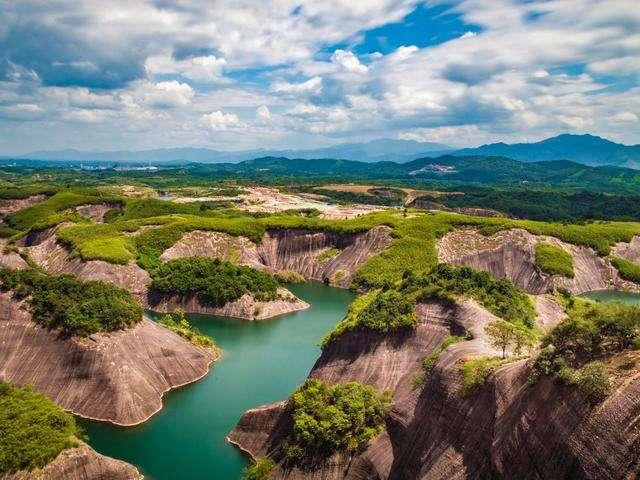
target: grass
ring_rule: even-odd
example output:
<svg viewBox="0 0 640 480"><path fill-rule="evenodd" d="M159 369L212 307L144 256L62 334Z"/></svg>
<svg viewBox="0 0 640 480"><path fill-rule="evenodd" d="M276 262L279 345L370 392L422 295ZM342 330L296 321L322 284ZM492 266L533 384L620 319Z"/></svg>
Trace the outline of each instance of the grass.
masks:
<svg viewBox="0 0 640 480"><path fill-rule="evenodd" d="M622 278L625 280L640 284L640 266L626 259L618 257L613 257L611 260L612 265L617 269L620 276Z"/></svg>
<svg viewBox="0 0 640 480"><path fill-rule="evenodd" d="M73 416L63 411L43 395L35 393L29 387L23 388L15 388L4 382L0 381L0 448L0 477L21 470L30 470L44 466L58 455L63 450L77 446L79 442L77 437L80 433Z"/></svg>
<svg viewBox="0 0 640 480"><path fill-rule="evenodd" d="M422 360L422 368L426 371L430 370L435 364L441 354L450 346L465 340L469 338L465 336L449 336L443 340L437 348Z"/></svg>
<svg viewBox="0 0 640 480"><path fill-rule="evenodd" d="M173 312L163 315L157 322L161 324L180 336L184 338L194 345L207 348L217 349L214 340L210 337L203 334L189 323L183 310L178 309Z"/></svg>
<svg viewBox="0 0 640 480"><path fill-rule="evenodd" d="M318 254L315 259L319 264L323 265L327 263L334 258L339 254L340 254L341 250L337 248L327 248Z"/></svg>
<svg viewBox="0 0 640 480"><path fill-rule="evenodd" d="M546 243L538 243L535 248L535 262L542 272L551 275L559 275L570 278L574 278L573 257L562 248Z"/></svg>
<svg viewBox="0 0 640 480"><path fill-rule="evenodd" d="M277 467L274 461L268 458L262 458L243 470L243 480L269 480L271 472Z"/></svg>
<svg viewBox="0 0 640 480"><path fill-rule="evenodd" d="M467 360L458 367L462 377L462 385L460 393L463 396L468 396L477 391L484 384L490 375L503 365L516 361L519 357L513 357L504 359L500 357L483 357Z"/></svg>

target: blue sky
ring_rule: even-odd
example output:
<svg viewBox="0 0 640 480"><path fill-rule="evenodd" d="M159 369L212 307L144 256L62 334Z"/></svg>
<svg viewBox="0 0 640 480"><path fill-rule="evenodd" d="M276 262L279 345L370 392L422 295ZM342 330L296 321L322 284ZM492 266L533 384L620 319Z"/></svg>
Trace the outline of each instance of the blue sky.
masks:
<svg viewBox="0 0 640 480"><path fill-rule="evenodd" d="M377 0L273 1L116 0L24 0L0 4L0 154L21 153L35 150L72 148L90 150L142 149L175 146L204 146L222 149L311 147L379 138L400 138L465 146L497 141L529 141L565 132L598 134L625 143L640 143L640 11L635 0L465 0L451 1Z"/></svg>

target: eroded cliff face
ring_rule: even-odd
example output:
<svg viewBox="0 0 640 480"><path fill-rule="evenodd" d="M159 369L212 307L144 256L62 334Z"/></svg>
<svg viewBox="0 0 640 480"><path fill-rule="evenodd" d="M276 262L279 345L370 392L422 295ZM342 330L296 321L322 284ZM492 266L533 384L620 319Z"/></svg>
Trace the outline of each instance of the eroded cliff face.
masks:
<svg viewBox="0 0 640 480"><path fill-rule="evenodd" d="M27 208L43 201L47 198L45 195L36 195L21 199L0 199L0 216L2 216Z"/></svg>
<svg viewBox="0 0 640 480"><path fill-rule="evenodd" d="M181 239L163 253L161 258L165 261L172 259L193 256L217 257L226 260L236 261L241 264L275 273L288 270L295 271L307 279L326 282L332 285L344 288L348 287L355 271L369 259L389 245L391 241L390 229L385 226L378 226L364 233L356 234L344 234L290 229L268 231L259 243L255 244L245 237L233 237L217 232L196 231L185 234Z"/></svg>
<svg viewBox="0 0 640 480"><path fill-rule="evenodd" d="M55 230L47 234L43 234L27 243L29 256L47 273L56 275L63 274L72 274L83 280L97 280L112 283L131 292L135 296L142 299L145 295L151 280L149 274L132 260L126 265L114 264L99 260L85 261L78 257L72 259L68 249L56 241Z"/></svg>
<svg viewBox="0 0 640 480"><path fill-rule="evenodd" d="M640 292L640 286L623 280L607 258L600 257L593 249L566 243L554 237L538 236L521 229L513 229L500 232L486 238L474 229L461 229L449 233L439 240L437 246L439 261L466 266L487 271L496 278L508 278L515 284L529 293L536 294L544 293L553 288L565 288L576 295L590 291L616 288ZM540 242L545 242L562 248L573 257L575 278L568 278L557 275L552 276L542 273L535 264L535 245Z"/></svg>
<svg viewBox="0 0 640 480"><path fill-rule="evenodd" d="M28 266L24 259L16 252L12 250L7 251L7 239L0 239L0 268L19 269L24 269L28 267Z"/></svg>
<svg viewBox="0 0 640 480"><path fill-rule="evenodd" d="M34 323L25 306L12 299L7 292L0 296L0 378L16 385L33 385L35 390L46 395L61 407L81 416L122 425L133 425L144 421L161 409L163 395L166 391L195 381L207 374L210 364L216 359L216 353L212 350L194 346L176 334L146 318L133 328L115 332L94 334L87 338L63 337Z"/></svg>
<svg viewBox="0 0 640 480"><path fill-rule="evenodd" d="M615 245L612 249L611 255L614 256L621 257L625 259L640 265L640 236L634 236L630 242L628 243L621 242Z"/></svg>
<svg viewBox="0 0 640 480"><path fill-rule="evenodd" d="M421 322L415 332L397 332L389 336L360 332L351 332L339 338L324 351L310 375L331 382L358 381L394 390L393 406L388 416L386 431L376 438L365 451L352 455L336 454L308 470L277 468L274 478L291 479L380 479L409 480L498 478L511 479L632 479L640 475L640 402L637 397L640 384L640 354L633 352L610 359L607 367L615 383L615 390L601 405L592 405L583 400L576 389L559 385L549 378L541 378L532 386L529 381L531 372L526 360L516 361L497 370L479 391L462 396L459 366L463 360L499 354L486 341L483 327L495 317L470 300L453 305L434 302L417 306ZM229 436L229 440L255 458L267 456L281 461L280 443L291 433L291 420L282 402L247 411ZM420 388L412 389L411 379L421 371L420 362L447 336L462 330L470 331L474 339L452 345L441 354ZM562 309L549 297L541 296L536 299L539 326L549 329L565 316Z"/></svg>
<svg viewBox="0 0 640 480"><path fill-rule="evenodd" d="M309 304L296 297L285 288L278 288L278 299L269 301L258 301L251 294L246 294L234 301L226 303L223 307L214 307L207 304L198 294L182 295L162 295L156 292L148 293L146 307L154 311L164 313L173 311L181 307L185 312L230 317L248 320L263 320L309 308Z"/></svg>
<svg viewBox="0 0 640 480"><path fill-rule="evenodd" d="M136 468L129 464L97 453L87 445L83 444L78 447L62 451L57 457L41 469L29 471L20 471L13 474L0 477L3 480L142 480L143 477Z"/></svg>
<svg viewBox="0 0 640 480"><path fill-rule="evenodd" d="M105 214L114 207L110 205L103 203L96 204L90 204L77 206L76 209L77 212L84 217L89 219L96 223L103 223L104 221Z"/></svg>

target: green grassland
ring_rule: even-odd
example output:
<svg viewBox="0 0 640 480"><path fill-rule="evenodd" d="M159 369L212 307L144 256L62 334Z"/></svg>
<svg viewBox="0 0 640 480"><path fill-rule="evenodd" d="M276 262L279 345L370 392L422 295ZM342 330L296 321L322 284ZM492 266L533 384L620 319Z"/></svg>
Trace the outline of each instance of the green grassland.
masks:
<svg viewBox="0 0 640 480"><path fill-rule="evenodd" d="M542 272L552 275L561 275L565 277L574 278L573 257L563 249L559 247L545 243L538 243L535 248L535 262Z"/></svg>
<svg viewBox="0 0 640 480"><path fill-rule="evenodd" d="M35 393L29 388L15 388L0 380L0 477L21 470L29 470L42 467L57 456L61 451L79 445L78 437L79 432L73 416L63 411L43 395Z"/></svg>

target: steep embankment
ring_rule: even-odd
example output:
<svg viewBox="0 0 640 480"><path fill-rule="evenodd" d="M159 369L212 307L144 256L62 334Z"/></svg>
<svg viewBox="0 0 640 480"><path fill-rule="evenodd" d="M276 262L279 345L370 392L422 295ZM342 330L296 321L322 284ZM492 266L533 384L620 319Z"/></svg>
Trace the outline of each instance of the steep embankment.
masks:
<svg viewBox="0 0 640 480"><path fill-rule="evenodd" d="M622 280L607 258L601 257L591 248L569 244L552 237L534 235L522 229L513 229L499 232L491 236L483 236L475 229L462 229L451 232L438 240L438 261L467 266L487 271L496 278L507 278L528 293L537 294L543 293L554 287L564 288L575 294L579 294L589 291L617 288L638 291L638 285ZM557 275L546 275L536 266L535 255L535 245L541 242L551 244L561 248L570 254L573 259L574 278L568 278Z"/></svg>
<svg viewBox="0 0 640 480"><path fill-rule="evenodd" d="M310 375L333 383L355 380L394 390L393 406L387 418L387 429L368 445L365 451L349 455L344 452L336 454L306 470L278 466L273 478L300 479L459 479L482 478L527 479L612 479L635 478L640 474L640 462L637 447L640 442L640 404L637 400L640 387L640 356L635 352L617 355L608 360L607 368L614 383L614 390L602 404L589 404L575 387L565 387L544 376L531 386L529 379L532 372L524 359L501 367L477 390L463 395L460 365L464 360L498 354L485 339L484 326L496 318L470 300L452 305L436 302L417 305L420 322L416 330L385 335L361 332L348 332L337 339L325 349ZM278 461L283 459L281 444L291 432L292 424L284 402L248 410L229 436L229 440L255 458L268 456ZM469 331L474 339L451 345L441 353L420 387L412 389L413 377L421 372L421 360L435 349L446 335ZM538 325L549 329L565 316L562 308L549 297L537 296Z"/></svg>
<svg viewBox="0 0 640 480"><path fill-rule="evenodd" d="M4 480L96 480L100 479L109 480L141 480L143 477L135 467L124 462L99 454L86 445L82 444L78 447L62 451L57 457L41 469L30 471L21 471L0 477Z"/></svg>
<svg viewBox="0 0 640 480"><path fill-rule="evenodd" d="M612 248L611 255L616 257L620 257L640 265L640 236L634 236L629 243L624 243L622 242L617 244Z"/></svg>
<svg viewBox="0 0 640 480"><path fill-rule="evenodd" d="M0 199L0 216L2 216L27 208L43 201L47 198L44 194L30 196L22 199Z"/></svg>
<svg viewBox="0 0 640 480"><path fill-rule="evenodd" d="M278 288L278 299L267 301L256 300L252 295L246 294L234 301L228 302L223 307L214 307L206 303L198 294L180 295L163 295L156 292L152 292L147 296L146 307L154 311L163 313L173 311L181 307L185 312L230 317L248 320L262 320L290 313L308 308L309 304L296 297L285 288Z"/></svg>
<svg viewBox="0 0 640 480"><path fill-rule="evenodd" d="M76 207L76 211L82 216L91 220L96 223L103 223L104 221L105 214L114 207L110 205L103 203L98 203L94 204L81 205Z"/></svg>
<svg viewBox="0 0 640 480"><path fill-rule="evenodd" d="M301 274L304 278L328 283L332 285L345 288L349 285L355 271L371 257L385 248L391 243L390 229L385 226L378 226L366 232L357 234L341 234L333 232L310 231L293 229L268 231L257 245L243 237L233 237L217 232L194 231L186 234L160 257L165 261L190 256L201 256L216 257L276 273L289 270Z"/></svg>
<svg viewBox="0 0 640 480"><path fill-rule="evenodd" d="M21 269L27 268L28 266L24 259L15 251L4 251L7 247L7 239L0 239L0 268Z"/></svg>
<svg viewBox="0 0 640 480"><path fill-rule="evenodd" d="M162 396L166 391L197 380L205 375L217 355L211 350L194 346L167 329L145 318L134 328L115 332L94 334L87 338L65 338L36 324L23 306L5 293L0 296L0 378L16 385L33 385L35 390L44 394L62 407L84 417L107 421L122 425L131 425L143 422L162 407Z"/></svg>

